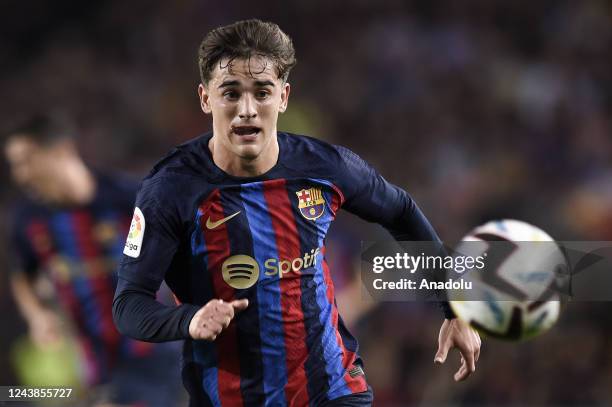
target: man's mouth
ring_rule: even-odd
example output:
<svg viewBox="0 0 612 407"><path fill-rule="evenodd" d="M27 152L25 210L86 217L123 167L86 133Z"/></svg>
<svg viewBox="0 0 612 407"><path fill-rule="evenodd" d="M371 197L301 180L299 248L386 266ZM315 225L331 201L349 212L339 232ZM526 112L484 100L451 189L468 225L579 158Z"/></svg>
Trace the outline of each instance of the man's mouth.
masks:
<svg viewBox="0 0 612 407"><path fill-rule="evenodd" d="M233 126L232 128L232 132L237 135L242 136L253 136L260 132L261 128L253 126Z"/></svg>

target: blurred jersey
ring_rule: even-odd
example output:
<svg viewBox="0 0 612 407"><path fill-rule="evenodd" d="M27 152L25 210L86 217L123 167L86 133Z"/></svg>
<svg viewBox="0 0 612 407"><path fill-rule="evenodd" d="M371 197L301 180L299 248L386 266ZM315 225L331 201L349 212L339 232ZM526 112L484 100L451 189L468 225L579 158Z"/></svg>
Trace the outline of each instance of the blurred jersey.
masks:
<svg viewBox="0 0 612 407"><path fill-rule="evenodd" d="M86 380L91 386L110 381L115 367L127 360L154 358L161 354L174 353L168 346L163 350L155 349L152 344L133 340L119 334L112 321L112 300L116 284L116 265L123 249L125 238L128 232L137 184L96 173L96 193L92 203L82 206L44 206L27 199L19 203L15 212L12 238L16 251L17 269L33 277L40 272L45 272L53 283L56 297L74 326L77 339L81 346L85 361ZM167 372L168 377L173 377L171 372Z"/></svg>
<svg viewBox="0 0 612 407"><path fill-rule="evenodd" d="M247 178L233 177L215 166L208 148L209 134L182 145L158 164L143 183L119 274L119 293L144 287L153 292L164 278L181 302L197 306L183 317L169 316L166 323L161 315L154 331L138 333L159 340L173 338L179 329L188 338L187 326L193 312L215 297L229 301L248 297L249 305L214 342L186 340L183 376L194 405L319 405L325 401L368 390L356 340L347 330L338 314L330 271L325 259L325 236L341 206L367 220L375 221L393 230L396 237L432 240L438 239L416 205L404 191L388 183L360 158L346 149L303 136L278 133L279 159L272 169L259 177ZM138 326L141 315L119 315L133 326Z"/></svg>

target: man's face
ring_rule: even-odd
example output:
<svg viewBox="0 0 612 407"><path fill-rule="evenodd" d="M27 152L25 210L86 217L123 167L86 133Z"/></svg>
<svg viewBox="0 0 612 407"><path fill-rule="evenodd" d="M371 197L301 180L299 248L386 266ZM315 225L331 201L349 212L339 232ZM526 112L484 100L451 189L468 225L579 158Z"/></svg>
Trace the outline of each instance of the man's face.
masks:
<svg viewBox="0 0 612 407"><path fill-rule="evenodd" d="M62 179L60 166L62 161L62 147L60 145L52 146L40 146L25 135L13 135L8 141L5 147L5 152L11 171L12 177L16 184L37 199L50 202L61 200L61 185Z"/></svg>
<svg viewBox="0 0 612 407"><path fill-rule="evenodd" d="M277 77L276 69L272 59L258 56L247 59L237 59L228 64L228 59L222 59L213 72L206 86L200 85L198 90L202 109L205 113L212 113L214 134L219 140L223 149L244 159L255 159L271 145L270 143L276 136L278 114L286 110L290 86Z"/></svg>

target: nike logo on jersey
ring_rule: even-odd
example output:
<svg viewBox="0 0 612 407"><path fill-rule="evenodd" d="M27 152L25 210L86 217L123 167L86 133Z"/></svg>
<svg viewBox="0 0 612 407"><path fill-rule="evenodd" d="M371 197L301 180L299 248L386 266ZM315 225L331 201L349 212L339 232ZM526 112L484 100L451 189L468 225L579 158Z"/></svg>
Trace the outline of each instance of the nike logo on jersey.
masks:
<svg viewBox="0 0 612 407"><path fill-rule="evenodd" d="M241 211L239 211L231 215L216 221L211 221L210 216L206 221L206 225L207 229L211 230L216 228L241 213Z"/></svg>

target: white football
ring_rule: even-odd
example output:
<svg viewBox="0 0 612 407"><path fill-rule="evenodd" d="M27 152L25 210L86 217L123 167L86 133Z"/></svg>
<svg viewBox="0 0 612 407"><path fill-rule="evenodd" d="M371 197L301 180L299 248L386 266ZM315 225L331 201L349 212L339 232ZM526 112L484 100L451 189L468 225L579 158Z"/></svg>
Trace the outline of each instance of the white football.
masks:
<svg viewBox="0 0 612 407"><path fill-rule="evenodd" d="M455 293L448 293L449 302L456 316L469 324L485 336L506 340L524 340L538 335L550 329L558 319L560 308L560 298L554 288L557 275L557 267L565 264L565 256L551 237L539 228L521 221L507 219L489 222L470 231L456 248L456 252L465 255L476 256L485 255L486 271L472 270L462 277L472 282L472 289L463 291L459 296Z"/></svg>

